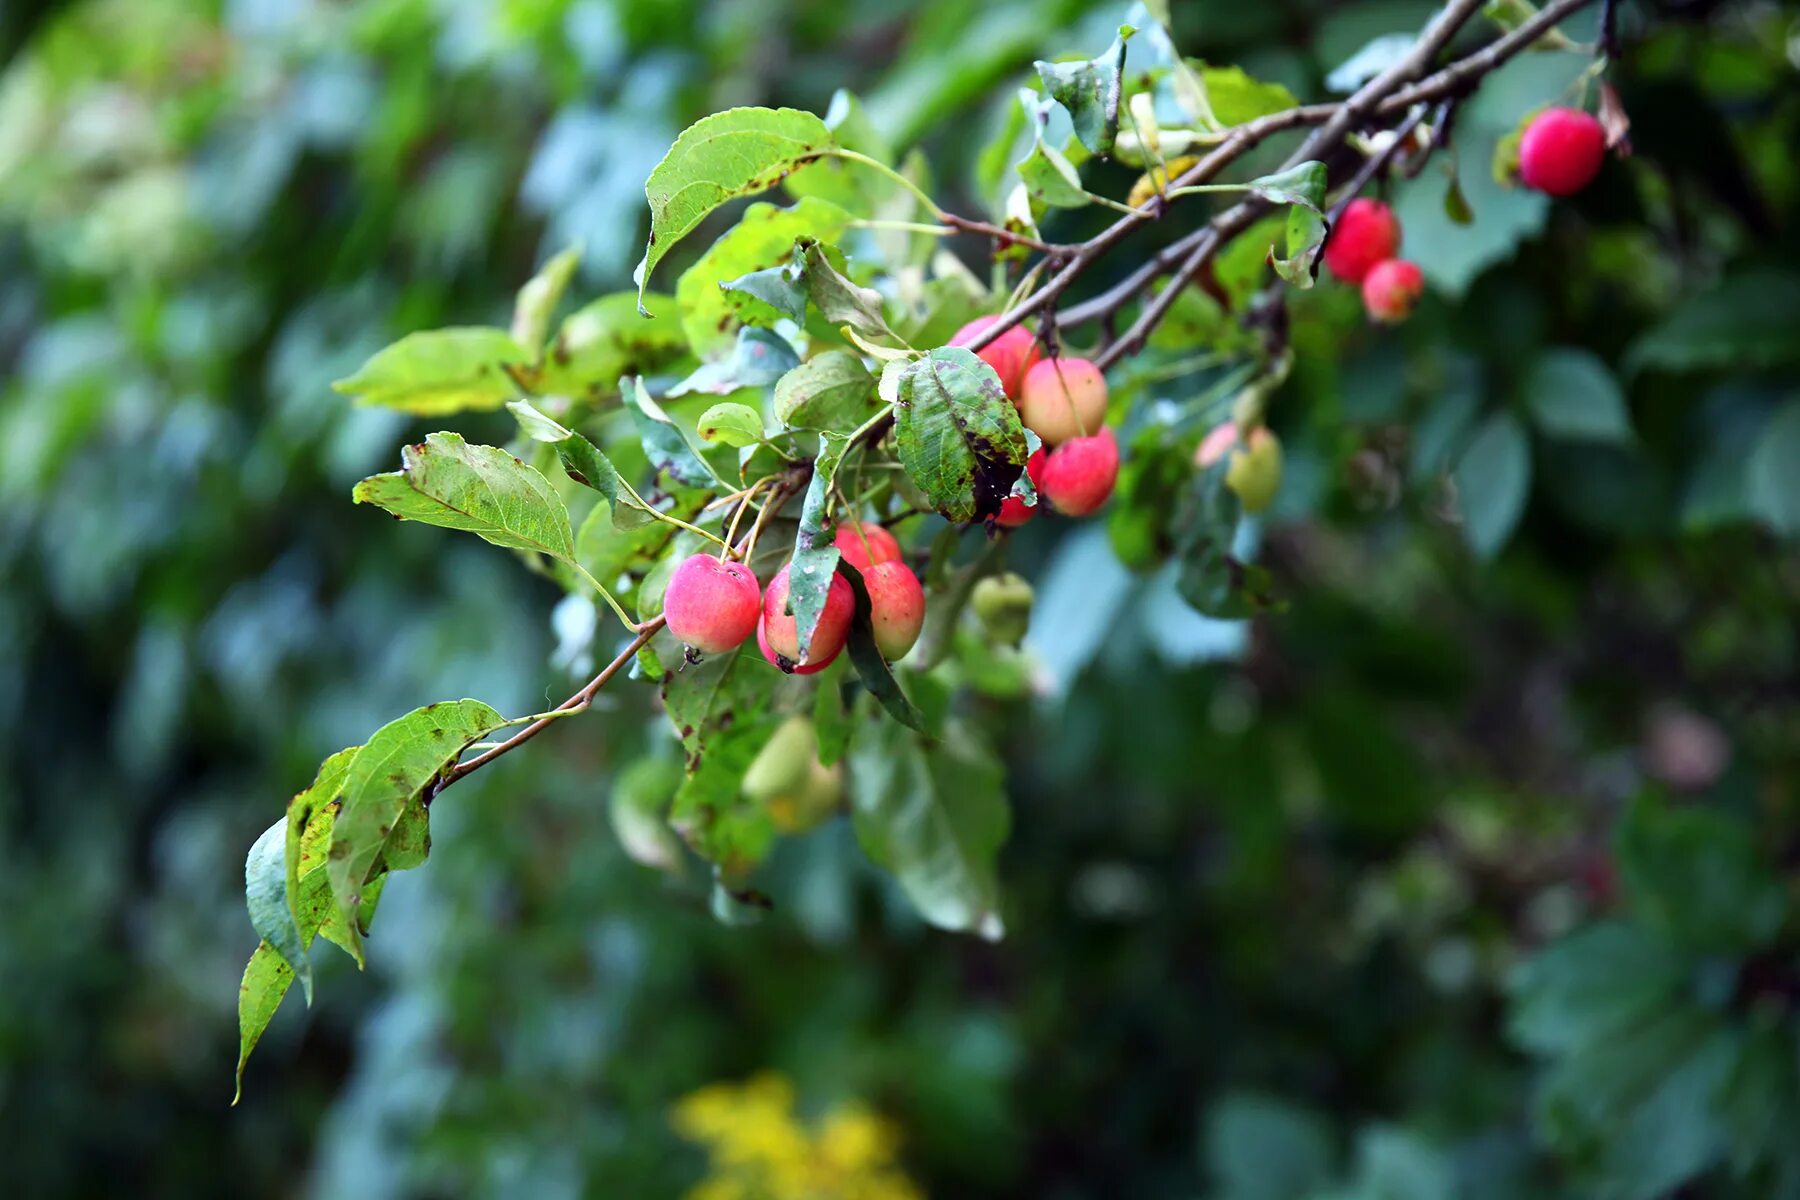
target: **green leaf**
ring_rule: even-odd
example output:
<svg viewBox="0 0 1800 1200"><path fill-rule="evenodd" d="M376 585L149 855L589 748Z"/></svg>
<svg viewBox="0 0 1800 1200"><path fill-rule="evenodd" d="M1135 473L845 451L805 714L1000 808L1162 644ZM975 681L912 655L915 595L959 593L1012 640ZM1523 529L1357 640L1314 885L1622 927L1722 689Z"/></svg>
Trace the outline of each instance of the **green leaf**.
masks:
<svg viewBox="0 0 1800 1200"><path fill-rule="evenodd" d="M830 131L817 115L792 109L736 108L707 116L685 129L647 179L645 190L651 214L651 229L643 260L634 273L641 311L649 275L668 251L721 203L768 189L799 166L818 157L835 144Z"/></svg>
<svg viewBox="0 0 1800 1200"><path fill-rule="evenodd" d="M1330 1129L1318 1116L1294 1105L1252 1094L1230 1094L1215 1103L1207 1113L1205 1141L1208 1166L1219 1200L1310 1200L1329 1181L1332 1155Z"/></svg>
<svg viewBox="0 0 1800 1200"><path fill-rule="evenodd" d="M872 623L872 604L861 572L849 564L839 561L836 571L851 584L855 606L848 644L851 661L863 685L898 722L921 733L929 733L923 716L904 693L876 643Z"/></svg>
<svg viewBox="0 0 1800 1200"><path fill-rule="evenodd" d="M870 858L891 872L926 922L944 929L974 932L993 941L1003 935L995 862L1011 827L1001 764L967 724L952 719L940 742L928 745L901 724L878 724L863 730L849 756L856 837Z"/></svg>
<svg viewBox="0 0 1800 1200"><path fill-rule="evenodd" d="M1052 207L1071 208L1085 207L1093 202L1083 185L1077 169L1062 152L1044 142L1040 137L1026 157L1017 166L1018 173L1032 199L1040 204Z"/></svg>
<svg viewBox="0 0 1800 1200"><path fill-rule="evenodd" d="M1758 438L1747 464L1745 486L1748 508L1782 537L1800 537L1800 401L1789 401L1776 412Z"/></svg>
<svg viewBox="0 0 1800 1200"><path fill-rule="evenodd" d="M234 1107L241 1098L243 1072L247 1061L292 983L295 973L275 948L265 941L260 943L250 958L241 981L238 1011L240 1031L240 1053L235 1074Z"/></svg>
<svg viewBox="0 0 1800 1200"><path fill-rule="evenodd" d="M678 280L675 293L681 325L697 355L714 358L731 346L735 325L771 326L783 315L801 322L805 308L796 316L780 275L785 272L798 282L798 272L791 266L795 242L808 238L829 242L839 236L851 221L851 214L828 201L807 197L788 208L761 201L747 207L736 224L722 234Z"/></svg>
<svg viewBox="0 0 1800 1200"><path fill-rule="evenodd" d="M880 340L900 341L885 322L882 295L874 289L857 285L842 274L829 260L822 245L812 241L797 251L811 300L825 318L835 325L846 326L864 338Z"/></svg>
<svg viewBox="0 0 1800 1200"><path fill-rule="evenodd" d="M511 332L514 341L528 352L535 354L543 345L551 316L561 299L580 261L582 250L579 245L569 247L553 257L521 288L516 297Z"/></svg>
<svg viewBox="0 0 1800 1200"><path fill-rule="evenodd" d="M1624 396L1612 372L1593 353L1573 348L1551 348L1539 356L1525 380L1525 394L1530 414L1541 431L1549 437L1567 441L1629 442L1633 435Z"/></svg>
<svg viewBox="0 0 1800 1200"><path fill-rule="evenodd" d="M1269 261L1284 280L1301 289L1310 288L1316 280L1322 247L1329 228L1321 209L1328 183L1324 163L1309 161L1277 174L1253 180L1246 187L1254 194L1275 203L1291 205L1285 225L1287 256L1283 259L1270 250Z"/></svg>
<svg viewBox="0 0 1800 1200"><path fill-rule="evenodd" d="M805 322L807 299L804 283L792 259L782 264L751 271L735 279L722 282L718 285L726 294L726 302L742 319L750 320L744 315L752 301L768 306L779 316L800 324Z"/></svg>
<svg viewBox="0 0 1800 1200"><path fill-rule="evenodd" d="M645 453L654 468L668 474L676 483L692 487L704 487L724 482L695 446L690 443L686 434L651 397L641 377L621 382L621 391L626 397L626 407L633 420Z"/></svg>
<svg viewBox="0 0 1800 1200"><path fill-rule="evenodd" d="M264 943L274 949L301 980L308 1006L312 1001L312 972L288 898L286 861L288 822L285 816L270 826L254 843L247 857L245 869L245 888L246 904L252 925Z"/></svg>
<svg viewBox="0 0 1800 1200"><path fill-rule="evenodd" d="M828 670L819 677L812 710L820 765L827 767L835 765L848 750L854 727L837 670Z"/></svg>
<svg viewBox="0 0 1800 1200"><path fill-rule="evenodd" d="M647 756L636 760L621 770L615 778L609 800L609 816L616 837L629 857L640 864L671 872L679 869L682 862L681 846L667 823L667 814L683 776L680 764L667 757Z"/></svg>
<svg viewBox="0 0 1800 1200"><path fill-rule="evenodd" d="M458 433L432 433L424 443L403 447L401 471L370 476L357 484L352 494L356 502L374 504L402 519L471 532L497 546L544 554L566 563L573 556L573 536L566 508L547 478L520 460L495 447L467 444Z"/></svg>
<svg viewBox="0 0 1800 1200"><path fill-rule="evenodd" d="M1118 133L1122 87L1122 75L1126 54L1126 43L1134 30L1123 26L1107 52L1091 61L1072 63L1035 62L1035 66L1047 93L1068 111L1078 138L1094 155L1103 156L1111 154Z"/></svg>
<svg viewBox="0 0 1800 1200"><path fill-rule="evenodd" d="M1321 211L1328 184L1326 168L1323 162L1309 160L1277 173L1257 178L1245 185L1246 190L1275 204L1299 205L1316 213Z"/></svg>
<svg viewBox="0 0 1800 1200"><path fill-rule="evenodd" d="M324 865L324 852L328 848L330 823L346 772L360 747L348 747L325 759L311 784L289 800L285 816L284 861L284 897L301 942L302 962L289 961L305 985L308 1006L312 997L310 964L303 954L322 922L320 915L308 908L302 884Z"/></svg>
<svg viewBox="0 0 1800 1200"><path fill-rule="evenodd" d="M1297 107L1299 102L1284 85L1257 80L1236 66L1219 67L1205 66L1199 72L1213 114L1221 124L1228 127L1243 124L1256 118Z"/></svg>
<svg viewBox="0 0 1800 1200"><path fill-rule="evenodd" d="M1761 854L1752 826L1713 810L1696 807L1673 807L1642 797L1631 806L1616 833L1616 852L1620 874L1635 914L1674 943L1700 952L1746 954L1773 938L1782 925L1787 910L1781 883Z"/></svg>
<svg viewBox="0 0 1800 1200"><path fill-rule="evenodd" d="M1585 1046L1622 1035L1669 1004L1687 981L1688 964L1668 943L1637 924L1609 920L1564 937L1519 966L1507 984L1511 999L1509 1030L1512 1039L1527 1050L1546 1056L1573 1052Z"/></svg>
<svg viewBox="0 0 1800 1200"><path fill-rule="evenodd" d="M384 726L371 737L353 759L343 780L342 805L333 824L327 867L332 893L343 912L359 912L366 887L383 867L399 870L423 860L427 842L420 794L473 743L509 723L498 712L480 701L463 700L426 705ZM348 941L354 946L359 940L354 931Z"/></svg>
<svg viewBox="0 0 1800 1200"><path fill-rule="evenodd" d="M723 360L705 363L667 392L669 399L689 394L730 395L745 388L762 388L774 383L788 371L799 364L799 357L784 337L770 330L745 325L737 331L736 346L731 356Z"/></svg>
<svg viewBox="0 0 1800 1200"><path fill-rule="evenodd" d="M777 381L774 394L776 418L789 428L847 432L856 428L873 415L876 409L876 382L859 356L844 351L830 350L811 358L788 372Z"/></svg>
<svg viewBox="0 0 1800 1200"><path fill-rule="evenodd" d="M1023 427L995 372L972 352L962 347L941 347L899 368L895 434L898 454L908 474L938 511L954 522L981 520L997 512L1022 470L1028 454Z"/></svg>
<svg viewBox="0 0 1800 1200"><path fill-rule="evenodd" d="M688 339L680 322L672 315L647 319L639 312L635 295L628 292L599 297L565 318L547 349L534 389L542 394L568 395L593 400L614 396L620 377L649 374L679 362L689 353ZM652 296L663 307L675 305L673 298Z"/></svg>
<svg viewBox="0 0 1800 1200"><path fill-rule="evenodd" d="M495 409L521 391L505 368L527 368L533 357L505 330L481 327L455 327L412 333L375 354L355 374L332 384L335 391L356 396L361 403L388 407L419 415L444 415L463 411Z"/></svg>
<svg viewBox="0 0 1800 1200"><path fill-rule="evenodd" d="M1242 619L1271 606L1271 581L1265 568L1238 560L1233 553L1243 512L1236 496L1225 485L1228 458L1197 474L1191 487L1182 495L1176 507L1171 529L1177 556L1176 587L1182 598L1200 614L1217 619Z"/></svg>
<svg viewBox="0 0 1800 1200"><path fill-rule="evenodd" d="M575 482L598 491L605 498L612 523L619 529L637 528L655 519L648 509L640 505L610 460L587 438L562 426L523 399L506 405L526 435L555 449L567 475Z"/></svg>
<svg viewBox="0 0 1800 1200"><path fill-rule="evenodd" d="M794 615L801 664L808 661L812 639L825 606L841 555L834 542L835 525L829 513L829 499L835 476L849 445L848 436L829 432L821 434L819 448L802 508L799 527L790 560L788 610Z"/></svg>
<svg viewBox="0 0 1800 1200"><path fill-rule="evenodd" d="M1523 513L1531 479L1531 456L1526 434L1516 418L1506 413L1495 413L1483 422L1464 452L1453 473L1459 499L1464 537L1479 558L1490 558L1503 547Z"/></svg>
<svg viewBox="0 0 1800 1200"><path fill-rule="evenodd" d="M1800 275L1764 269L1733 275L1708 292L1686 299L1661 325L1641 335L1625 357L1629 371L1656 368L1674 371L1717 369L1740 371L1800 363L1800 338L1793 337L1793 313L1800 310Z"/></svg>
<svg viewBox="0 0 1800 1200"><path fill-rule="evenodd" d="M699 437L709 444L721 444L738 447L755 444L763 439L764 433L761 416L747 405L734 402L720 402L709 407L698 420L696 430Z"/></svg>
<svg viewBox="0 0 1800 1200"><path fill-rule="evenodd" d="M741 878L767 854L776 833L769 811L747 800L741 793L743 776L782 718L774 700L790 684L752 648L744 647L726 654L708 657L669 674L662 685L664 708L687 753L686 773L672 804L670 823L689 845L733 880Z"/></svg>

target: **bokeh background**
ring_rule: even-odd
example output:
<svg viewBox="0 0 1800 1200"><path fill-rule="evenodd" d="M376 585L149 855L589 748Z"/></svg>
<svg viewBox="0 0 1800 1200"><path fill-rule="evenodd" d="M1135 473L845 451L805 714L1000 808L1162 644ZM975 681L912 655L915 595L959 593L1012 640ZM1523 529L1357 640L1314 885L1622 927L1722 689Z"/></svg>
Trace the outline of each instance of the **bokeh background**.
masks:
<svg viewBox="0 0 1800 1200"><path fill-rule="evenodd" d="M351 506L349 488L435 424L351 405L328 386L405 331L505 320L512 292L550 252L584 242L578 300L626 286L644 231L642 180L686 122L734 103L823 107L849 87L896 144L925 146L953 208L983 209L977 159L1033 57L1102 49L1123 9L1079 0L367 0L91 0L0 9L0 1158L11 1196L507 1197L737 1195L702 1143L788 1163L769 1196L1217 1197L1232 1200L1800 1195L1800 959L1793 899L1800 854L1800 242L1800 15L1777 3L1625 3L1621 86L1636 153L1572 203L1499 190L1487 172L1493 143L1581 68L1580 59L1526 55L1464 109L1455 159L1474 224L1452 220L1437 167L1395 196L1432 294L1400 333L1366 330L1347 291L1321 287L1295 322L1300 365L1273 408L1291 470L1262 547L1287 606L1246 626L1198 621L1162 574L1127 571L1102 524L1030 526L1014 559L1040 582L1032 680L993 679L971 703L1008 758L1015 830L1002 858L1009 937L995 945L925 929L837 823L786 849L769 876L775 913L748 930L715 923L703 891L629 862L607 822L611 781L657 732L646 688L609 690L602 710L472 778L435 809L433 859L390 886L365 973L324 950L317 1006L289 1002L230 1107L237 980L255 938L241 905L243 853L325 755L423 701L469 695L521 713L562 698L579 667L558 654L554 588L493 549ZM1182 48L1320 99L1326 74L1374 36L1417 29L1429 4L1177 0ZM505 419L454 420L471 439L505 440Z"/></svg>

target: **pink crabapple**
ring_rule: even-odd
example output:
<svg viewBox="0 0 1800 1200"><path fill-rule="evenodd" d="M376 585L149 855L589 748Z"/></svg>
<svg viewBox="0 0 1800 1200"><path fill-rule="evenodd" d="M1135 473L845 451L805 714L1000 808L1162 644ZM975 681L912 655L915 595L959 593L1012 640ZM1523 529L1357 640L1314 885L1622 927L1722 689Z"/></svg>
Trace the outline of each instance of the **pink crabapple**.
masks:
<svg viewBox="0 0 1800 1200"><path fill-rule="evenodd" d="M669 630L677 639L701 653L723 653L740 645L755 630L761 605L760 589L750 568L740 562L723 562L709 554L699 552L682 562L674 571L665 590L663 609Z"/></svg>

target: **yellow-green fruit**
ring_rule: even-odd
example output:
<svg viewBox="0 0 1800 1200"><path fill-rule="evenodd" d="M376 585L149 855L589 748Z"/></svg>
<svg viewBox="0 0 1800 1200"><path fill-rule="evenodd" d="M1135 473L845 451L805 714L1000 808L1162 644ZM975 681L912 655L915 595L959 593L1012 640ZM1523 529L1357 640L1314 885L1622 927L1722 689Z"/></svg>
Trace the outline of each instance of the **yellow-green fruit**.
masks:
<svg viewBox="0 0 1800 1200"><path fill-rule="evenodd" d="M842 794L840 770L820 765L816 731L811 719L796 714L781 724L753 761L742 782L743 797L766 808L778 829L791 834L813 827L831 815Z"/></svg>
<svg viewBox="0 0 1800 1200"><path fill-rule="evenodd" d="M1026 579L1012 572L984 578L977 583L971 595L972 607L987 633L998 643L1015 646L1022 641L1028 629L1034 598L1032 586Z"/></svg>
<svg viewBox="0 0 1800 1200"><path fill-rule="evenodd" d="M1278 438L1265 427L1258 427L1251 432L1240 447L1233 451L1227 470L1225 483L1239 498L1245 512L1260 513L1269 507L1279 489L1282 472L1282 455Z"/></svg>

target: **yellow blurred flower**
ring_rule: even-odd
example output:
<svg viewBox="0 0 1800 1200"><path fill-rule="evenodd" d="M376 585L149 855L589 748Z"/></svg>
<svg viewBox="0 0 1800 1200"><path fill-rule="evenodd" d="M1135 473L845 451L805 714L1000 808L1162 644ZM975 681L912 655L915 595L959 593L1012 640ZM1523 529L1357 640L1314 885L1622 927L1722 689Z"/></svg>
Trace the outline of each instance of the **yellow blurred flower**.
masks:
<svg viewBox="0 0 1800 1200"><path fill-rule="evenodd" d="M796 1114L792 1082L775 1073L763 1073L741 1084L715 1083L699 1089L678 1101L672 1112L672 1124L682 1136L708 1148L709 1175L687 1193L686 1200L922 1200L923 1194L898 1165L899 1130L890 1122L854 1101L834 1108L813 1124Z"/></svg>

